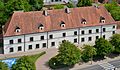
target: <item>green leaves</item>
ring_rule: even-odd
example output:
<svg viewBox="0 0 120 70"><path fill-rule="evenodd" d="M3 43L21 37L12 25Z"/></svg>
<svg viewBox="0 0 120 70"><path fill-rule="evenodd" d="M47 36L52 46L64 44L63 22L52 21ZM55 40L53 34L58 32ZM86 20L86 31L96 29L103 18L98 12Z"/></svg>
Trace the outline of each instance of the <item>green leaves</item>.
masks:
<svg viewBox="0 0 120 70"><path fill-rule="evenodd" d="M0 62L0 70L9 70L7 64L3 63L5 62Z"/></svg>
<svg viewBox="0 0 120 70"><path fill-rule="evenodd" d="M102 56L104 56L112 52L113 51L113 47L110 42L104 39L104 38L100 38L96 40L95 43L94 47L95 47L97 51L97 55Z"/></svg>
<svg viewBox="0 0 120 70"><path fill-rule="evenodd" d="M111 38L110 43L111 41L111 43L114 47L116 52L120 53L120 34L114 34Z"/></svg>
<svg viewBox="0 0 120 70"><path fill-rule="evenodd" d="M90 6L92 5L92 0L78 0L78 2L77 7Z"/></svg>
<svg viewBox="0 0 120 70"><path fill-rule="evenodd" d="M55 10L56 9L63 9L64 7L65 6L61 4L57 4L53 6Z"/></svg>

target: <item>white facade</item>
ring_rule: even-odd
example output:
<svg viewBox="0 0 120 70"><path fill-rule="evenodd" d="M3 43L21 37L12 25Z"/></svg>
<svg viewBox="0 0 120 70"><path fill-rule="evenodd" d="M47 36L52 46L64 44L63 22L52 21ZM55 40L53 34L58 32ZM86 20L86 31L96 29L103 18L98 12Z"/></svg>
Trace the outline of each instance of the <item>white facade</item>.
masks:
<svg viewBox="0 0 120 70"><path fill-rule="evenodd" d="M35 51L37 49L48 48L55 47L53 48L58 48L61 41L62 42L64 40L68 40L73 43L74 43L80 47L84 44L87 44L94 45L95 39L96 41L96 37L97 35L100 39L101 36L103 36L106 38L104 39L109 39L109 36L110 38L115 31L116 33L116 24L112 24L108 25L97 26L85 27L72 29L58 30L57 30L49 32L38 33L30 34L20 35L18 36L4 37L4 54L16 53L28 51ZM41 40L41 36L44 36L44 40ZM33 37L33 41L30 41L30 37ZM21 43L18 43L18 39L21 39ZM13 44L10 44L10 40L13 40ZM77 35L74 35L74 32L77 32ZM20 47L21 45L21 50L20 48L18 52L18 47ZM37 48L36 49L36 44L39 44ZM96 30L97 28L99 32L96 32ZM105 32L103 32L104 29L102 28L105 28ZM66 37L63 37L63 33L65 33L64 36ZM82 31L84 31L83 35L82 32ZM84 41L81 39L84 38ZM43 48L43 44L44 42L44 46ZM78 41L73 40L75 39ZM12 48L12 50L9 49ZM31 45L33 46L30 46Z"/></svg>

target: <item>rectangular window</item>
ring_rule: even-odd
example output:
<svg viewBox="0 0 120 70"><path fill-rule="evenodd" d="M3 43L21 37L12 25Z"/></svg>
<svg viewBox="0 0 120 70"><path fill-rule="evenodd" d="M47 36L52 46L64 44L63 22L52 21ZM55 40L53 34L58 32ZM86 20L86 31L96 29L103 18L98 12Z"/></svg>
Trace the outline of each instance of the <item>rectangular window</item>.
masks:
<svg viewBox="0 0 120 70"><path fill-rule="evenodd" d="M47 47L46 46L46 43L43 43L43 48Z"/></svg>
<svg viewBox="0 0 120 70"><path fill-rule="evenodd" d="M44 40L44 36L41 36L41 40Z"/></svg>
<svg viewBox="0 0 120 70"><path fill-rule="evenodd" d="M103 28L103 32L107 31L105 30L107 29Z"/></svg>
<svg viewBox="0 0 120 70"><path fill-rule="evenodd" d="M13 40L10 40L9 43L12 44L13 44Z"/></svg>
<svg viewBox="0 0 120 70"><path fill-rule="evenodd" d="M113 31L112 34L115 34L115 31Z"/></svg>
<svg viewBox="0 0 120 70"><path fill-rule="evenodd" d="M77 31L74 31L74 35L77 35Z"/></svg>
<svg viewBox="0 0 120 70"><path fill-rule="evenodd" d="M105 39L105 35L103 35L104 40Z"/></svg>
<svg viewBox="0 0 120 70"><path fill-rule="evenodd" d="M113 30L115 27L116 26L113 26Z"/></svg>
<svg viewBox="0 0 120 70"><path fill-rule="evenodd" d="M13 52L13 50L14 52L13 47L11 47L9 52Z"/></svg>
<svg viewBox="0 0 120 70"><path fill-rule="evenodd" d="M36 44L36 48L39 48L39 44Z"/></svg>
<svg viewBox="0 0 120 70"><path fill-rule="evenodd" d="M84 38L81 38L81 42L84 42L85 41Z"/></svg>
<svg viewBox="0 0 120 70"><path fill-rule="evenodd" d="M92 41L92 37L88 37L88 41Z"/></svg>
<svg viewBox="0 0 120 70"><path fill-rule="evenodd" d="M83 31L81 31L81 34L84 35L86 33Z"/></svg>
<svg viewBox="0 0 120 70"><path fill-rule="evenodd" d="M55 42L51 42L51 46L55 46Z"/></svg>
<svg viewBox="0 0 120 70"><path fill-rule="evenodd" d="M51 0L51 2L54 2L54 0Z"/></svg>
<svg viewBox="0 0 120 70"><path fill-rule="evenodd" d="M96 33L99 33L99 29L96 29Z"/></svg>
<svg viewBox="0 0 120 70"><path fill-rule="evenodd" d="M53 39L53 35L49 35L49 39Z"/></svg>
<svg viewBox="0 0 120 70"><path fill-rule="evenodd" d="M31 50L32 49L32 45L29 45L28 49Z"/></svg>
<svg viewBox="0 0 120 70"><path fill-rule="evenodd" d="M63 37L66 37L66 33L63 33Z"/></svg>
<svg viewBox="0 0 120 70"><path fill-rule="evenodd" d="M22 47L20 46L18 46L18 51L22 51Z"/></svg>
<svg viewBox="0 0 120 70"><path fill-rule="evenodd" d="M99 37L100 36L96 36L96 41Z"/></svg>
<svg viewBox="0 0 120 70"><path fill-rule="evenodd" d="M33 37L30 37L30 41L33 41Z"/></svg>
<svg viewBox="0 0 120 70"><path fill-rule="evenodd" d="M18 39L18 43L21 43L21 39Z"/></svg>
<svg viewBox="0 0 120 70"><path fill-rule="evenodd" d="M74 43L77 43L77 38L75 38L74 41Z"/></svg>
<svg viewBox="0 0 120 70"><path fill-rule="evenodd" d="M92 30L89 30L89 34L93 33L92 32Z"/></svg>

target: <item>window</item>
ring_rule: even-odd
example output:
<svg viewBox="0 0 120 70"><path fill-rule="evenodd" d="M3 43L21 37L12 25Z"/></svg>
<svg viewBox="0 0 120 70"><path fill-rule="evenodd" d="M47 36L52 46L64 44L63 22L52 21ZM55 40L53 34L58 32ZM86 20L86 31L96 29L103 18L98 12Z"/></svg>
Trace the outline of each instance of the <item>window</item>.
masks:
<svg viewBox="0 0 120 70"><path fill-rule="evenodd" d="M21 43L21 39L18 39L18 43Z"/></svg>
<svg viewBox="0 0 120 70"><path fill-rule="evenodd" d="M39 48L39 44L36 44L36 48Z"/></svg>
<svg viewBox="0 0 120 70"><path fill-rule="evenodd" d="M41 40L44 40L44 36L41 36Z"/></svg>
<svg viewBox="0 0 120 70"><path fill-rule="evenodd" d="M53 37L53 35L49 35L49 39L52 39Z"/></svg>
<svg viewBox="0 0 120 70"><path fill-rule="evenodd" d="M13 47L11 47L9 52L13 52L13 50L14 52Z"/></svg>
<svg viewBox="0 0 120 70"><path fill-rule="evenodd" d="M33 41L33 37L30 37L30 41Z"/></svg>
<svg viewBox="0 0 120 70"><path fill-rule="evenodd" d="M100 36L96 36L96 41L99 37Z"/></svg>
<svg viewBox="0 0 120 70"><path fill-rule="evenodd" d="M93 33L92 32L92 30L89 30L89 34Z"/></svg>
<svg viewBox="0 0 120 70"><path fill-rule="evenodd" d="M63 33L63 37L66 37L66 33Z"/></svg>
<svg viewBox="0 0 120 70"><path fill-rule="evenodd" d="M115 31L113 31L112 34L115 34Z"/></svg>
<svg viewBox="0 0 120 70"><path fill-rule="evenodd" d="M65 27L65 22L61 21L60 24L61 27Z"/></svg>
<svg viewBox="0 0 120 70"><path fill-rule="evenodd" d="M38 27L38 29L43 30L44 28L43 24L40 24Z"/></svg>
<svg viewBox="0 0 120 70"><path fill-rule="evenodd" d="M47 47L46 46L46 43L43 43L43 48Z"/></svg>
<svg viewBox="0 0 120 70"><path fill-rule="evenodd" d="M55 46L55 42L51 42L51 46Z"/></svg>
<svg viewBox="0 0 120 70"><path fill-rule="evenodd" d="M62 44L63 43L67 40L62 40Z"/></svg>
<svg viewBox="0 0 120 70"><path fill-rule="evenodd" d="M105 35L103 35L103 38L105 38Z"/></svg>
<svg viewBox="0 0 120 70"><path fill-rule="evenodd" d="M16 33L20 32L20 28L18 27L16 27L15 32L18 32Z"/></svg>
<svg viewBox="0 0 120 70"><path fill-rule="evenodd" d="M81 34L85 34L85 32L83 31L81 31Z"/></svg>
<svg viewBox="0 0 120 70"><path fill-rule="evenodd" d="M22 47L20 46L18 46L18 51L21 51L22 49Z"/></svg>
<svg viewBox="0 0 120 70"><path fill-rule="evenodd" d="M113 26L113 30L115 27L116 26Z"/></svg>
<svg viewBox="0 0 120 70"><path fill-rule="evenodd" d="M77 35L77 31L74 31L74 35Z"/></svg>
<svg viewBox="0 0 120 70"><path fill-rule="evenodd" d="M13 44L13 40L10 40L9 43L12 44Z"/></svg>
<svg viewBox="0 0 120 70"><path fill-rule="evenodd" d="M81 38L81 42L84 42L85 41L84 38Z"/></svg>
<svg viewBox="0 0 120 70"><path fill-rule="evenodd" d="M88 41L92 41L92 37L88 37Z"/></svg>
<svg viewBox="0 0 120 70"><path fill-rule="evenodd" d="M105 30L107 29L103 28L103 32L107 31Z"/></svg>
<svg viewBox="0 0 120 70"><path fill-rule="evenodd" d="M74 43L77 43L77 38L75 38L74 41Z"/></svg>
<svg viewBox="0 0 120 70"><path fill-rule="evenodd" d="M82 24L86 24L86 20L83 18L82 17L81 22Z"/></svg>
<svg viewBox="0 0 120 70"><path fill-rule="evenodd" d="M105 23L105 18L102 16L100 16L100 23Z"/></svg>
<svg viewBox="0 0 120 70"><path fill-rule="evenodd" d="M99 33L99 29L96 29L96 33Z"/></svg>
<svg viewBox="0 0 120 70"><path fill-rule="evenodd" d="M54 2L54 0L51 0L51 2Z"/></svg>
<svg viewBox="0 0 120 70"><path fill-rule="evenodd" d="M29 45L29 48L27 49L31 50L32 49L32 45Z"/></svg>

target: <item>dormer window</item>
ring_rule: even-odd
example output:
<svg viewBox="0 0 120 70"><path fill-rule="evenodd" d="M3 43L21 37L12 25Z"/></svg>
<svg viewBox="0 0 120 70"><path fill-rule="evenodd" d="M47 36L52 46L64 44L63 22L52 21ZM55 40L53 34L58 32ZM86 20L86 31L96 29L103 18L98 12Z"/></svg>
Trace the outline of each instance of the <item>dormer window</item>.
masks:
<svg viewBox="0 0 120 70"><path fill-rule="evenodd" d="M39 30L43 30L44 28L44 27L41 23L38 28Z"/></svg>
<svg viewBox="0 0 120 70"><path fill-rule="evenodd" d="M22 30L18 27L16 27L15 32L17 32L17 33L21 31Z"/></svg>
<svg viewBox="0 0 120 70"><path fill-rule="evenodd" d="M105 18L102 16L100 16L100 23L105 23Z"/></svg>
<svg viewBox="0 0 120 70"><path fill-rule="evenodd" d="M65 27L65 24L62 20L60 24L61 27Z"/></svg>
<svg viewBox="0 0 120 70"><path fill-rule="evenodd" d="M81 20L81 24L86 24L86 21L83 17Z"/></svg>

